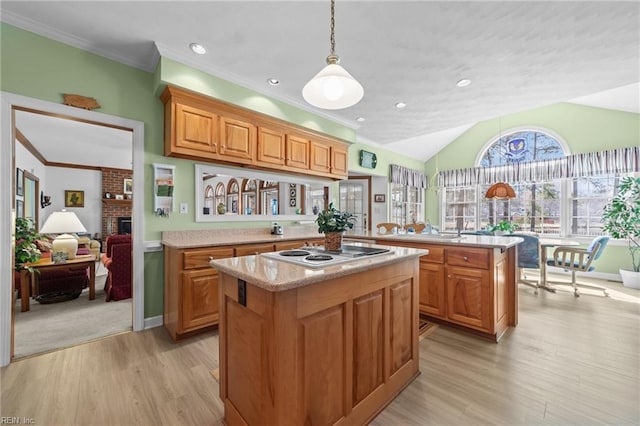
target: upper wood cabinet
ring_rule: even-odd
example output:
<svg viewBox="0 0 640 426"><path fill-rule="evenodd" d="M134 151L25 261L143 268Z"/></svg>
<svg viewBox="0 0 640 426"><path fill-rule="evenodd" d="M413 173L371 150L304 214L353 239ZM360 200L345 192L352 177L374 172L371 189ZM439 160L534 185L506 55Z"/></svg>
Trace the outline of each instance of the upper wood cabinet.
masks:
<svg viewBox="0 0 640 426"><path fill-rule="evenodd" d="M220 138L221 142L219 152L221 160L235 162L245 164L253 164L255 155L255 147L257 143L256 136L257 128L250 123L236 119L220 117Z"/></svg>
<svg viewBox="0 0 640 426"><path fill-rule="evenodd" d="M347 177L348 155L347 143L292 124L179 88L168 86L160 97L165 106L165 155L170 156L260 168L327 177L333 179L343 179Z"/></svg>
<svg viewBox="0 0 640 426"><path fill-rule="evenodd" d="M267 127L259 126L258 131L257 160L258 165L272 166L273 165L283 165L285 161L285 135L284 131L276 130Z"/></svg>

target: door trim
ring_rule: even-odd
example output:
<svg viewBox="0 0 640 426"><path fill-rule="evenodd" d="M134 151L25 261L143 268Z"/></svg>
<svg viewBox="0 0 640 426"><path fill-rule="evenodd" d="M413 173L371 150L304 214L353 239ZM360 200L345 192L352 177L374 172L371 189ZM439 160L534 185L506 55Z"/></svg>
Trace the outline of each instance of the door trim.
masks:
<svg viewBox="0 0 640 426"><path fill-rule="evenodd" d="M12 247L15 209L11 187L13 180L14 138L13 115L13 107L27 108L74 117L78 119L131 129L133 133L133 145L132 149L133 167L133 193L144 194L144 126L143 122L76 108L2 91L0 95L0 123L1 129L0 149L4 153L0 158L0 194L0 247ZM144 330L144 285L143 218L145 197L141 195L133 198L132 225L136 231L133 235L133 331ZM13 250L2 250L0 252L0 283L9 283L9 285L0 285L0 366L7 366L11 360L11 313L13 278Z"/></svg>

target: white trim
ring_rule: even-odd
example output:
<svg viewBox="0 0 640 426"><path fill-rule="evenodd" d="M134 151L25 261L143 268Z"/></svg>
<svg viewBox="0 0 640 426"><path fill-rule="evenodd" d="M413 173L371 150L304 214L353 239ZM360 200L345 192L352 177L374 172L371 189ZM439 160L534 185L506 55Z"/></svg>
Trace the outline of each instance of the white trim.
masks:
<svg viewBox="0 0 640 426"><path fill-rule="evenodd" d="M163 325L163 315L159 315L157 316L146 318L144 320L144 328L145 330L161 326Z"/></svg>
<svg viewBox="0 0 640 426"><path fill-rule="evenodd" d="M111 125L129 128L133 131L133 191L137 194L144 194L144 123L142 122L81 109L27 97L7 92L0 92L1 130L0 149L5 155L0 156L0 186L3 190L0 194L0 247L11 247L13 232L12 214L14 213L11 186L13 169L14 145L12 138L12 107L17 106L59 114ZM133 199L132 225L134 230L133 237L133 331L144 330L144 280L143 229L144 195ZM6 283L0 286L0 366L7 366L10 362L11 324L11 313L13 278L12 251L1 249L0 254L0 283Z"/></svg>

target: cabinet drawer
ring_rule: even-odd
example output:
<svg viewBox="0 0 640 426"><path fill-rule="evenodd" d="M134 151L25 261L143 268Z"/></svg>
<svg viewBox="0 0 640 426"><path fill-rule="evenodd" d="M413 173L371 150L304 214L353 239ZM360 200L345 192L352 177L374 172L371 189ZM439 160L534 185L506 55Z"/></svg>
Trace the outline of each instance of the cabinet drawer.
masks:
<svg viewBox="0 0 640 426"><path fill-rule="evenodd" d="M429 254L425 256L421 256L420 261L422 262L437 263L441 264L444 263L445 253L445 247L423 246L418 248L424 248L429 250Z"/></svg>
<svg viewBox="0 0 640 426"><path fill-rule="evenodd" d="M235 248L235 256L237 257L251 255L255 255L261 253L270 252L274 251L274 245L271 243L267 243L265 244L260 244L242 245Z"/></svg>
<svg viewBox="0 0 640 426"><path fill-rule="evenodd" d="M470 248L464 247L466 248L448 248L446 252L447 264L449 265L485 269L489 269L490 253L487 249Z"/></svg>
<svg viewBox="0 0 640 426"><path fill-rule="evenodd" d="M228 258L233 257L234 253L233 248L229 247L225 247L223 248L210 248L196 249L183 252L183 269L191 269L209 267L210 256L216 259Z"/></svg>

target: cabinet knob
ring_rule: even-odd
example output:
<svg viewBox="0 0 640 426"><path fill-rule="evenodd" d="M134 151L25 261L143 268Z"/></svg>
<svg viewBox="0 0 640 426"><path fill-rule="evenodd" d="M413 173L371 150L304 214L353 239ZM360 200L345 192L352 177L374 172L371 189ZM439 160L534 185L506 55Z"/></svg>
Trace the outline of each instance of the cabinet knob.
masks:
<svg viewBox="0 0 640 426"><path fill-rule="evenodd" d="M468 261L468 257L466 256L464 256L463 259L465 262Z"/></svg>
<svg viewBox="0 0 640 426"><path fill-rule="evenodd" d="M446 276L449 278L451 278L451 275Z"/></svg>
<svg viewBox="0 0 640 426"><path fill-rule="evenodd" d="M213 260L215 259L211 256L209 256L209 259L210 261Z"/></svg>

